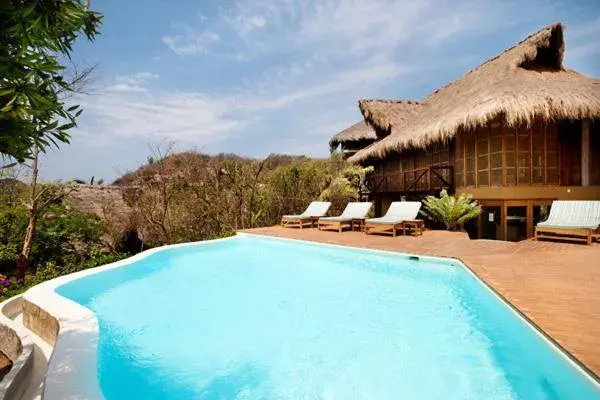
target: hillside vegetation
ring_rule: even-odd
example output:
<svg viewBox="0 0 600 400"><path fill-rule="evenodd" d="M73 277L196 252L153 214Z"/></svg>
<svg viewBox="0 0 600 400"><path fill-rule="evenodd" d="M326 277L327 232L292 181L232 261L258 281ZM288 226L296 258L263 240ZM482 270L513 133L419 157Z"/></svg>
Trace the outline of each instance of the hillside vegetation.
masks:
<svg viewBox="0 0 600 400"><path fill-rule="evenodd" d="M4 297L18 292L33 284L64 274L114 261L147 248L168 244L204 240L232 235L236 230L278 224L282 215L299 213L314 199L332 200L332 213L339 213L347 202L358 198L368 170L346 165L336 154L327 160L283 155L272 155L264 159L251 159L229 154L210 156L195 152L154 155L146 164L116 180L112 186L82 185L79 192L76 184L40 184L50 201L44 208L36 224L27 276L17 282L14 274L27 227L30 186L7 176L11 171L3 170L6 179L0 179L0 278ZM96 203L93 213L81 206ZM83 195L97 198L80 200Z"/></svg>
<svg viewBox="0 0 600 400"><path fill-rule="evenodd" d="M151 159L148 164L118 179L115 183L126 186L124 200L132 209L131 227L137 231L145 244L152 246L222 237L232 234L236 230L278 224L282 215L301 212L310 201L325 197L334 203L332 212L338 212L347 201L357 198L361 170L349 168L337 156L327 159L273 155L261 160L245 158L227 154L209 156L193 152L186 152ZM345 183L345 187L338 187L341 180Z"/></svg>

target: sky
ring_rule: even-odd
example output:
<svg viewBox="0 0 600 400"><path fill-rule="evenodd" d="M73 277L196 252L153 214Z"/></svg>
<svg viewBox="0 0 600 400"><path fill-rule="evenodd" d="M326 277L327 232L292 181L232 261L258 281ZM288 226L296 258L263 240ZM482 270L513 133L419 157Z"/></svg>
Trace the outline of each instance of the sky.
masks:
<svg viewBox="0 0 600 400"><path fill-rule="evenodd" d="M144 163L155 145L180 151L191 149L207 153L229 152L258 158L273 153L302 154L321 157L328 154L328 138L362 118L356 101L365 98L420 99L550 23L561 22L567 26L565 66L591 76L600 77L600 0L589 0L305 0L91 0L91 7L105 15L100 35L92 44L81 39L74 48L73 61L80 68L96 66L84 94L74 100L84 108L70 143L48 151L41 161L41 176L46 180L103 178L107 183Z"/></svg>

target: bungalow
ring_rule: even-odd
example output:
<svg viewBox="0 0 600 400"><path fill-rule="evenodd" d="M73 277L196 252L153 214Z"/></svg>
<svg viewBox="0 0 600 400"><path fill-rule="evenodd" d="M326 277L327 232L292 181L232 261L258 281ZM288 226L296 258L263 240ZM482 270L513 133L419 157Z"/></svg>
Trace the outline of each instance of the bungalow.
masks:
<svg viewBox="0 0 600 400"><path fill-rule="evenodd" d="M374 129L363 120L334 135L329 142L330 151L332 152L339 147L343 158L346 159L354 154L359 150L371 144L377 140L377 136Z"/></svg>
<svg viewBox="0 0 600 400"><path fill-rule="evenodd" d="M518 44L470 71L455 81L435 91L421 101L385 100L361 100L358 105L366 122L374 128L377 140L349 157L349 161L374 166L371 190L377 214L382 215L392 201L405 197L421 198L445 189L451 192L472 194L483 207L482 216L467 228L472 237L508 240L519 240L532 237L535 224L544 218L553 199L600 199L600 80L588 77L564 67L563 60L565 47L562 24L552 24L533 34Z"/></svg>

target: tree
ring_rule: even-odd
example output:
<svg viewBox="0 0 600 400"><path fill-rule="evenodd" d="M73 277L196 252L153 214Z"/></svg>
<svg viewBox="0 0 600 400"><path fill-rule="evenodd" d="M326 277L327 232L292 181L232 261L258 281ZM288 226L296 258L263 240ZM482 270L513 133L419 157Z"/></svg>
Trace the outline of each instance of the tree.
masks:
<svg viewBox="0 0 600 400"><path fill-rule="evenodd" d="M320 194L319 199L332 202L332 207L331 212L335 214L341 213L348 202L360 200L364 189L365 177L374 169L371 167L364 167L352 164L353 165L338 164L334 157L330 160L332 171L332 179L327 188ZM341 166L345 168L340 171Z"/></svg>
<svg viewBox="0 0 600 400"><path fill-rule="evenodd" d="M65 93L72 92L87 74L77 74L69 79L64 62L70 59L73 44L79 36L84 35L91 41L97 35L102 16L88 9L89 1L83 3L79 0L13 0L0 2L0 155L13 158L20 162L33 158L34 154L45 150L50 144L69 143L69 130L75 126L76 120L82 110L76 105L68 106L65 102Z"/></svg>
<svg viewBox="0 0 600 400"><path fill-rule="evenodd" d="M48 206L61 200L73 190L65 187L55 187L52 185L44 185L40 186L37 181L39 170L38 166L39 150L37 146L34 146L32 157L31 172L31 180L29 190L29 199L26 205L28 212L28 222L24 237L22 249L18 257L17 263L16 274L18 279L24 278L27 271L34 237L36 229L38 217Z"/></svg>
<svg viewBox="0 0 600 400"><path fill-rule="evenodd" d="M428 196L424 201L424 208L421 213L432 220L443 223L447 230L454 230L460 225L478 216L481 212L481 208L476 201L474 201L470 195L461 194L459 197L449 196L445 189L440 192L440 198L433 196Z"/></svg>

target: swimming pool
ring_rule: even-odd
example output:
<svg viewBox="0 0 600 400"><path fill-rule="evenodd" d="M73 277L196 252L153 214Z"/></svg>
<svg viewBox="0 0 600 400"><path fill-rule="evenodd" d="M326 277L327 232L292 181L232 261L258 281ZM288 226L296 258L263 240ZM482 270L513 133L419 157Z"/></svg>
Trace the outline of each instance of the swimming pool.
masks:
<svg viewBox="0 0 600 400"><path fill-rule="evenodd" d="M106 399L397 399L595 399L600 397L597 385L458 262L425 258L416 259L389 253L241 235L231 240L161 250L126 266L81 278L59 287L56 292L94 311L99 324L96 378Z"/></svg>

